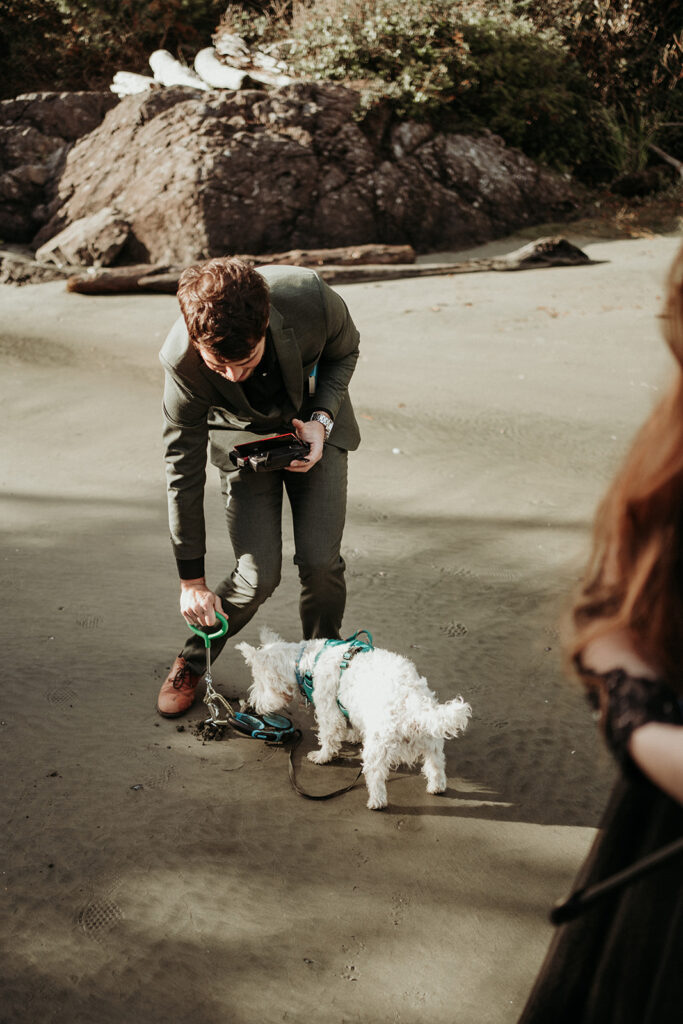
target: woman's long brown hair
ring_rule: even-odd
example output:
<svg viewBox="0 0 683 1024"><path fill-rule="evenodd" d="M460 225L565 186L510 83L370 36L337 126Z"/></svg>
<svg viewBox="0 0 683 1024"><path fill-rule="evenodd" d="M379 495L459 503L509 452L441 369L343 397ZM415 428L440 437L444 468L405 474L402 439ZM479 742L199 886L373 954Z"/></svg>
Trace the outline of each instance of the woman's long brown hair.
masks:
<svg viewBox="0 0 683 1024"><path fill-rule="evenodd" d="M635 650L679 692L683 694L683 245L670 268L663 318L664 336L676 361L673 384L639 432L622 467L598 509L594 527L592 553L578 598L574 604L568 653L575 663L591 640L618 629L627 631Z"/></svg>

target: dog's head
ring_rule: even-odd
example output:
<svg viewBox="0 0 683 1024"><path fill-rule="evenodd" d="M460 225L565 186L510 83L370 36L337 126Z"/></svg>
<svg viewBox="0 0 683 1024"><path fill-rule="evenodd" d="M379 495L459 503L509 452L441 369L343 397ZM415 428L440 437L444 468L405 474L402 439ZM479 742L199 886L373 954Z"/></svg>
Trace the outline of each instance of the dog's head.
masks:
<svg viewBox="0 0 683 1024"><path fill-rule="evenodd" d="M296 687L296 679L294 669L296 645L285 642L276 633L264 626L260 632L261 647L255 648L245 642L236 645L236 650L240 651L251 670L252 683L248 691L248 703L260 714L270 714L278 712L292 700Z"/></svg>

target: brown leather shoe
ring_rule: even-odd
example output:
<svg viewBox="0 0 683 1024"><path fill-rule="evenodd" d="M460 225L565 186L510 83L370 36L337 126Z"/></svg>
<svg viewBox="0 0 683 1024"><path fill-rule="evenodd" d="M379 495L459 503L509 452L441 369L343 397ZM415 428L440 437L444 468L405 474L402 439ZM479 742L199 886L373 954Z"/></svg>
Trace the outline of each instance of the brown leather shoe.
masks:
<svg viewBox="0 0 683 1024"><path fill-rule="evenodd" d="M161 688L157 702L157 712L164 717L176 717L185 713L193 704L195 697L197 685L201 679L201 675L194 673L184 658L180 654L175 660L168 675Z"/></svg>

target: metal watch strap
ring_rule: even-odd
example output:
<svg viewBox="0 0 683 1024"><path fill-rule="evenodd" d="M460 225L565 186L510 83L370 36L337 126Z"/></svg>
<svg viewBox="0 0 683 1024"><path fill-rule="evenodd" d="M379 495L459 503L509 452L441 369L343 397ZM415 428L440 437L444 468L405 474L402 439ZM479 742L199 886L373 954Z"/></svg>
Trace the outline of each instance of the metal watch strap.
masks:
<svg viewBox="0 0 683 1024"><path fill-rule="evenodd" d="M328 440L334 424L333 418L322 412L313 412L309 420L320 422L323 426L325 430L325 441Z"/></svg>

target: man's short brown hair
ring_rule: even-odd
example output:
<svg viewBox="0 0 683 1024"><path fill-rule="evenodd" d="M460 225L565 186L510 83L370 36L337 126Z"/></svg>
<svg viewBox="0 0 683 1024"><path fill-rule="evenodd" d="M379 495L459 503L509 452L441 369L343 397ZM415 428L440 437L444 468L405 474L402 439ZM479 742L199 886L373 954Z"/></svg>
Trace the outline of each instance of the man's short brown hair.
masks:
<svg viewBox="0 0 683 1024"><path fill-rule="evenodd" d="M228 361L241 361L249 358L254 346L265 334L269 319L270 305L268 285L265 280L252 266L236 258L224 257L188 267L180 276L177 295L192 345L210 349L218 356Z"/></svg>

